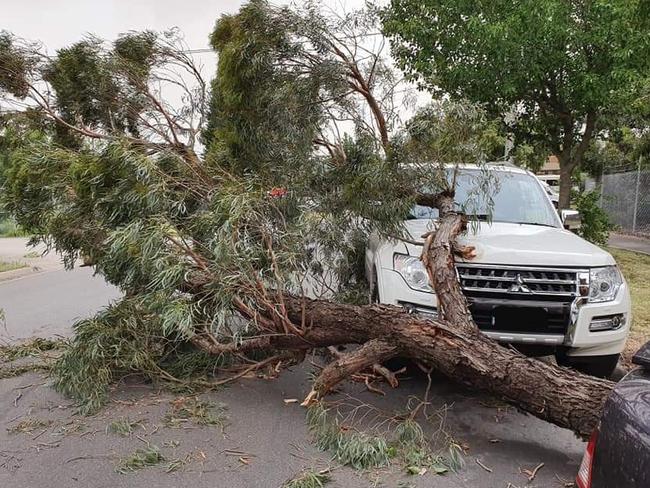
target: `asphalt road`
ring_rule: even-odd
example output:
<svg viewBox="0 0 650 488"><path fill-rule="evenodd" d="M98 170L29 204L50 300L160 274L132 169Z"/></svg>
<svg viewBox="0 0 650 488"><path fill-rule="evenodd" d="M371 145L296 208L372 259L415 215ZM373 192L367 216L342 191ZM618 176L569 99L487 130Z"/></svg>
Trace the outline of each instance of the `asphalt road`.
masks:
<svg viewBox="0 0 650 488"><path fill-rule="evenodd" d="M8 281L0 281L0 309L4 309L5 327L0 330L0 341L6 342L10 340L29 338L33 336L50 337L71 335L71 324L78 319L90 316L99 309L120 296L119 290L107 284L101 277L93 276L93 271L89 268L77 268L71 271L60 269L37 272Z"/></svg>
<svg viewBox="0 0 650 488"><path fill-rule="evenodd" d="M438 376L433 378L426 418L420 414L419 421L436 449L452 438L466 449L464 469L441 477L430 472L422 476L407 476L399 463L384 468L362 472L337 466L328 453L317 450L306 427L305 410L296 403L286 403L285 399L301 399L308 393L317 357L274 378L246 378L221 391L205 393L202 398L228 406L228 425L222 429L188 424L176 429L164 425L164 417L179 396L139 381L131 381L112 390L107 407L94 417L76 416L72 401L55 392L41 375L29 374L0 380L0 485L15 488L94 488L155 486L159 488L193 487L276 488L305 468L334 467L332 487L347 488L379 486L394 488L402 486L452 488L561 487L574 478L585 446L572 433L523 414L493 398L466 389ZM42 272L0 283L0 307L5 309L9 337L70 335L73 320L89 315L119 296L118 291L84 268L69 272L61 270ZM368 392L363 384L348 383L340 393L328 399L359 409L357 414L392 416L423 396L427 383L424 377L403 378L400 387L381 396ZM147 443L160 446L167 462L129 474L119 474L114 470L119 461ZM125 418L139 421L135 432L126 438L106 432L110 421ZM28 418L48 423L28 432L13 433L9 430ZM531 471L541 463L545 464L530 483L524 470ZM183 460L178 471L168 472L169 461ZM228 449L245 453L234 455Z"/></svg>

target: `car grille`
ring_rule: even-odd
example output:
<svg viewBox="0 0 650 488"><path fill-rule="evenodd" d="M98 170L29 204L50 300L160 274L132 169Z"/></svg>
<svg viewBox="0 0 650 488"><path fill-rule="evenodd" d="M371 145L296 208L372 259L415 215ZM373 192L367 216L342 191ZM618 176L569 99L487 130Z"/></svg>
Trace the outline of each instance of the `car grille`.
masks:
<svg viewBox="0 0 650 488"><path fill-rule="evenodd" d="M579 292L578 283L578 270L546 268L531 268L499 266L458 264L456 267L463 290L471 292L501 293L524 296L561 296L568 297L577 296Z"/></svg>
<svg viewBox="0 0 650 488"><path fill-rule="evenodd" d="M464 293L467 297L471 312L477 325L481 330L519 333L552 334L565 334L570 320L571 303L580 293L580 274L582 270L534 267L522 267L457 263L458 276Z"/></svg>

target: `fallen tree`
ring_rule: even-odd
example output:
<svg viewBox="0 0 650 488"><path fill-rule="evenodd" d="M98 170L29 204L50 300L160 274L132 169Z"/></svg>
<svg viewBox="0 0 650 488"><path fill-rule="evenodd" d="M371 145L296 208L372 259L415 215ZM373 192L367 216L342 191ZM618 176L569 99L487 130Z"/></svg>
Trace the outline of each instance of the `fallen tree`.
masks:
<svg viewBox="0 0 650 488"><path fill-rule="evenodd" d="M289 334L270 325L277 310L277 304L259 310L273 336L263 343L254 338L237 346L240 353L254 349L271 350L296 350L354 343L362 345L352 352L341 355L322 370L304 404L328 393L339 383L355 373L397 356L406 357L425 362L448 377L476 389L486 391L505 399L528 413L573 431L583 438L588 437L597 425L605 402L614 385L611 381L589 376L525 356L514 349L501 346L481 334L473 321L455 274L453 244L456 235L464 230L465 222L462 216L450 210L450 197L440 197L440 208L446 210L436 232L429 235L423 250L423 259L431 275L443 316L440 320L423 319L396 307L379 305L357 306L325 300L315 300L284 294L281 299L284 319L290 321L292 330ZM224 350L209 343L199 345L212 353L220 354Z"/></svg>
<svg viewBox="0 0 650 488"><path fill-rule="evenodd" d="M20 223L74 265L80 256L125 293L124 299L96 316L76 323L74 342L55 367L56 388L80 400L87 411L101 406L110 383L133 371L185 384L201 373L200 384L215 386L262 368L300 361L309 349L355 343L360 348L340 355L320 373L305 403L327 394L337 383L369 366L396 382L380 363L397 355L423 361L454 380L497 394L528 412L586 437L596 424L612 383L530 359L482 336L473 321L455 275L454 253L471 259L472 249L460 247L455 238L467 230L467 218L454 207L455 172L450 176L443 162L480 164L489 158L496 131L481 109L467 104L439 103L417 113L407 124L400 124L397 107L400 79L381 55L383 41L375 44L374 17L367 13L335 19L324 18L313 6L298 12L255 1L219 21L210 41L221 58L211 93L177 34L130 33L108 46L96 39L86 40L60 51L53 59L40 54L38 47L4 33L0 41L0 86L17 110L4 118L6 145L11 150L5 170L5 203ZM439 320L424 320L392 307L366 305L369 293L361 272L365 242L371 234L410 240L401 223L414 203L438 209L441 219L425 237L422 257L439 300ZM184 107L176 108L166 96L165 87L183 91ZM353 124L354 132L343 135L344 121ZM212 378L214 370L229 371L225 378ZM79 79L89 80L80 90Z"/></svg>

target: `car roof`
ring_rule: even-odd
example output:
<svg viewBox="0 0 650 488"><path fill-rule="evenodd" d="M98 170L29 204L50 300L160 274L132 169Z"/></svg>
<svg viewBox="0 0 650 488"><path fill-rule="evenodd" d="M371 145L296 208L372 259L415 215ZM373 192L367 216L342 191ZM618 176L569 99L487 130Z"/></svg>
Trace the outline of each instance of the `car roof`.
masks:
<svg viewBox="0 0 650 488"><path fill-rule="evenodd" d="M480 164L474 163L453 165L455 164L445 164L443 165L445 169L452 169L456 167L460 169L475 170L482 170L488 168L492 170L534 175L526 169L507 162L497 161ZM437 163L431 162L432 163L417 164L413 163L401 164L400 167L407 168L413 168L424 167L428 165L439 167Z"/></svg>
<svg viewBox="0 0 650 488"><path fill-rule="evenodd" d="M492 170L523 174L532 174L527 169L520 167L508 162L498 161L488 162L484 164L462 164L458 165L459 168L464 169L486 169L486 167ZM452 168L456 165L446 165L446 167Z"/></svg>

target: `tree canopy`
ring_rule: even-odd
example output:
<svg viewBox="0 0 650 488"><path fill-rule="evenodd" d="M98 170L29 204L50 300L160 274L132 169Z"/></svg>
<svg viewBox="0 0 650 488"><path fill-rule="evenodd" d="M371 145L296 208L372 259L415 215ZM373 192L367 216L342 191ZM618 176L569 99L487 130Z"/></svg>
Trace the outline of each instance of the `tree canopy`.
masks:
<svg viewBox="0 0 650 488"><path fill-rule="evenodd" d="M597 0L584 2L559 0L524 1L423 0L392 0L390 6L383 11L383 28L392 40L393 52L402 67L411 77L436 94L468 99L485 105L492 113L500 114L510 126L517 143L524 142L543 150L539 157L543 159L550 153L559 156L562 174L560 205L565 208L568 204L571 172L581 161L594 135L602 128L602 115L623 111L637 98L649 75L650 45L647 2L635 0Z"/></svg>
<svg viewBox="0 0 650 488"><path fill-rule="evenodd" d="M262 0L252 0L235 15L219 18L210 41L220 57L215 80L206 84L178 32L127 33L111 43L90 37L47 57L37 45L4 33L0 45L0 97L11 123L2 199L20 224L74 266L80 255L125 295L95 316L78 322L71 345L55 365L55 387L78 400L86 413L100 407L111 383L132 372L187 387L216 386L272 364L274 369L303 360L308 349L353 343L360 347L324 367L306 401L323 394L348 375L401 353L427 361L447 375L510 399L526 410L585 435L593 429L611 384L542 363L500 346L479 333L461 291L454 265L455 254L471 259L474 250L454 241L468 227L468 216L453 202L458 165L484 163L502 142L484 109L465 101L437 101L404 123L399 116L400 75L385 56L375 13L366 11L340 16L323 15L315 2L300 8L275 7ZM396 307L368 306L369 290L362 273L365 246L371 234L394 240L424 239L422 257L438 297L440 319L422 320ZM438 209L441 219L423 236L409 236L403 223L414 203ZM240 372L216 380L212 372L226 365ZM571 383L576 405L567 402L561 386ZM476 190L489 194L490 178L478 178Z"/></svg>
<svg viewBox="0 0 650 488"><path fill-rule="evenodd" d="M367 301L368 293L362 271L363 247L372 231L395 237L403 235L402 222L416 199L434 200L420 190L453 192L442 163L482 162L494 144L484 111L471 105L447 103L423 111L407 126L400 126L394 94L400 78L382 55L383 44L367 43L367 34L377 28L374 15L364 12L329 19L313 6L300 10L273 7L260 0L245 5L237 15L220 18L210 39L220 58L211 94L177 33L129 33L110 43L91 37L61 50L52 58L37 55L32 43L7 35L1 56L12 61L2 66L5 104L28 105L32 123L22 125L6 163L3 199L19 224L62 254L71 267L80 255L94 264L97 271L124 291L125 298L96 317L77 324L74 346L58 366L58 387L96 408L109 380L133 368L158 375L188 345L227 356L245 338L262 338L279 327L286 335L297 327L287 320L281 293L302 293L319 288L340 299ZM169 88L183 89L181 107L170 102ZM270 322L256 311L262 302L276 317ZM398 161L422 170L400 171ZM27 120L19 109L12 120Z"/></svg>

